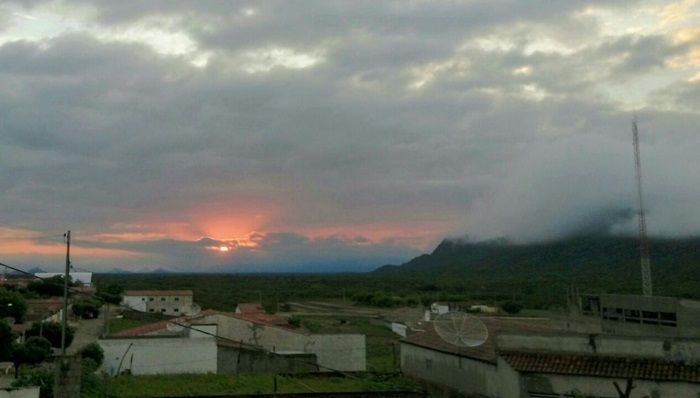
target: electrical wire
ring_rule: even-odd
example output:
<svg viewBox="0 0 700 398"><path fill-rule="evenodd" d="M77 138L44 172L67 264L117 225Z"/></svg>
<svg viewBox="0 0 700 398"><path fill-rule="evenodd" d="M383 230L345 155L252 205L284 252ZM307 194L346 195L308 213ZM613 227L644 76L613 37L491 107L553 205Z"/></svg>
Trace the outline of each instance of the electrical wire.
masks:
<svg viewBox="0 0 700 398"><path fill-rule="evenodd" d="M176 322L177 318L168 320L168 322L189 330L194 330L198 332L215 338L219 340L227 341L238 345L242 347L243 343L251 349L263 353L283 357L289 360L314 367L320 370L323 369L330 372L336 373L355 380L365 380L350 373L313 362L297 358L291 358L284 355L269 351L260 346L251 345L223 336L196 328L190 325L184 324ZM0 261L0 265L18 272L40 280L45 280L34 274L16 267L11 266ZM383 381L373 381L395 389L398 386ZM133 311L131 307L122 304L114 305L121 308ZM144 312L145 316L159 316L158 314ZM74 288L70 287L67 289L75 291ZM77 293L86 293L81 291L77 291ZM159 317L158 320L162 321L163 319Z"/></svg>

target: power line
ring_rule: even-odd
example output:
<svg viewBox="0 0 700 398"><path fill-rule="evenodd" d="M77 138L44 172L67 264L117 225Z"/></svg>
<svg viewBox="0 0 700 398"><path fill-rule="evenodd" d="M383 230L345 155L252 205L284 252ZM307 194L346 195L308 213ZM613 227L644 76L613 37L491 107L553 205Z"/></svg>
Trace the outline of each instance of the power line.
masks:
<svg viewBox="0 0 700 398"><path fill-rule="evenodd" d="M245 345L247 349L253 350L258 352L281 357L298 363L307 365L342 375L355 380L365 380L350 373L313 362L280 354L273 351L269 351L262 347L245 343L241 341L237 340L199 329L190 325L177 322L177 318L165 321L189 330L193 330L198 332L215 338L218 340L228 341L237 345L241 348ZM45 280L31 273L15 267L10 266L0 261L0 266L4 266L13 270L40 280ZM396 389L396 385L388 383L384 381L378 381L374 380L373 382ZM116 305L124 309L133 311L134 309L128 306L121 304ZM149 317L159 316L158 314L145 312L144 314ZM74 288L69 287L69 291ZM162 321L165 319L157 319Z"/></svg>

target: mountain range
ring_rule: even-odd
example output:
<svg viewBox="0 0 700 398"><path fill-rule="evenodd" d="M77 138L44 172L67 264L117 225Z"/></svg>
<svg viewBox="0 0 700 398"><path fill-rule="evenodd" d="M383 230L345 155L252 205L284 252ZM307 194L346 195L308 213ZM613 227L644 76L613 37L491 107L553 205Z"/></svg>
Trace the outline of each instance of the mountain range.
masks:
<svg viewBox="0 0 700 398"><path fill-rule="evenodd" d="M451 287L455 290L472 292L476 295L487 293L498 295L525 296L540 295L543 301L561 301L568 287L574 287L583 292L600 293L604 292L637 293L641 292L641 280L639 242L636 238L600 235L579 237L542 243L516 244L503 239L483 242L472 242L446 239L441 242L432 253L419 256L403 264L382 266L373 272L373 276L412 279L422 279L425 283ZM700 237L676 239L651 239L651 263L655 294L675 296L700 298Z"/></svg>

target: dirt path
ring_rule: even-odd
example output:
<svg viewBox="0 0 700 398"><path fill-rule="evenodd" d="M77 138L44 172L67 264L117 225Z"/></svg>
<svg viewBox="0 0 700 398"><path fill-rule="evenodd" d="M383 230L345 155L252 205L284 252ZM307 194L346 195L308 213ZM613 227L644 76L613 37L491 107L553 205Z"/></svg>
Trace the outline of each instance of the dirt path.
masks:
<svg viewBox="0 0 700 398"><path fill-rule="evenodd" d="M80 349L93 342L95 342L102 332L104 324L104 312L107 306L103 306L101 309L99 318L93 319L81 319L76 322L71 322L71 326L75 327L76 330L73 341L67 349L67 354L71 355L77 353ZM108 315L109 319L111 319L112 311ZM114 309L114 306L110 306L110 310Z"/></svg>

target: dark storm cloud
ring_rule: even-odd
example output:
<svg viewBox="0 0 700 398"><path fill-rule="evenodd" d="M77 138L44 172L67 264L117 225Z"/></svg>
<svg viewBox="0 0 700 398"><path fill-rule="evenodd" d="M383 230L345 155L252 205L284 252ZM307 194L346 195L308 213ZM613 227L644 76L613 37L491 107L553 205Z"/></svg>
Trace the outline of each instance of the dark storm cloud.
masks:
<svg viewBox="0 0 700 398"><path fill-rule="evenodd" d="M598 21L580 14L590 4L577 1L449 2L333 1L305 2L65 1L65 8L76 4L95 8L100 28L117 29L140 23L190 35L198 53L210 52L207 66L194 67L191 55L156 52L151 44L105 38L89 31L65 33L41 41L15 40L0 45L0 226L38 230L64 230L68 224L87 233L102 233L121 222L188 222L190 211L226 202L232 214L250 213L251 204L264 204L278 211L255 228L262 231L253 249L230 240L148 239L124 242L83 241L85 247L126 250L147 256L149 264L184 269L195 263L223 270L271 269L286 263L286 270L334 269L355 264L361 269L410 257L415 252L401 243L422 231L397 232L396 241L366 239L363 224L449 225L450 232L481 238L505 236L522 241L548 239L594 229L616 233L633 231L634 194L629 125L633 113L616 99L606 97L606 89L664 69L670 60L690 50L660 34L603 36ZM664 91L664 107L654 102L639 110L648 186L651 231L664 235L700 233L700 218L687 217L700 193L692 185L698 139L692 132L698 122L698 84L677 83ZM255 56L274 47L318 57L318 62L306 68L278 65L247 74L245 63L270 62L270 55ZM309 238L300 233L271 233L340 226L361 238ZM223 257L209 248L223 245L235 249ZM600 7L630 7L629 2L605 2ZM26 6L26 13L41 8L40 1Z"/></svg>

